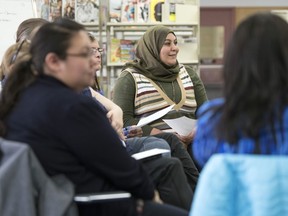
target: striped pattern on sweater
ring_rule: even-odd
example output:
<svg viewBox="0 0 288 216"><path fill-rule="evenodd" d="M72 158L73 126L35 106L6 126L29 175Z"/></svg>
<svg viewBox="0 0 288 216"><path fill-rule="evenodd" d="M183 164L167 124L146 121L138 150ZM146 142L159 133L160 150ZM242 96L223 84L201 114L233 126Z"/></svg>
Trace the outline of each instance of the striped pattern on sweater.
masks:
<svg viewBox="0 0 288 216"><path fill-rule="evenodd" d="M152 114L171 105L175 103L166 94L157 84L150 79L140 74L136 71L132 69L125 69L130 73L134 79L136 88L135 101L134 108L135 106L135 117L140 119L141 118ZM175 105L174 109L169 112L168 114L163 117L168 119L177 118L183 116L191 117L195 118L195 113L197 106L195 98L194 88L193 83L189 75L184 66L181 66L179 74L177 80L177 84L179 85L181 92L181 101ZM157 128L161 130L170 129L170 127L164 123L161 119L160 119L148 124L151 126Z"/></svg>

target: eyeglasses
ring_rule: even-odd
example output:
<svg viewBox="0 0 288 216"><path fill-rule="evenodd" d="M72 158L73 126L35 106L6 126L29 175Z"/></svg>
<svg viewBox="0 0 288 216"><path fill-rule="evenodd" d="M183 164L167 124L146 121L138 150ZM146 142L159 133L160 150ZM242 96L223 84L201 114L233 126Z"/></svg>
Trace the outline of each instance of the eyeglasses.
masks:
<svg viewBox="0 0 288 216"><path fill-rule="evenodd" d="M16 60L18 55L21 50L22 47L25 42L27 43L31 43L30 42L29 40L22 40L16 51L13 55L10 61L10 65L14 64Z"/></svg>
<svg viewBox="0 0 288 216"><path fill-rule="evenodd" d="M98 48L92 47L90 51L92 56L93 55L95 55L98 51L101 55L104 50L102 49L104 48Z"/></svg>
<svg viewBox="0 0 288 216"><path fill-rule="evenodd" d="M66 56L79 57L84 58L88 58L94 55L98 52L101 54L103 51L103 49L101 48L93 48L95 47L91 48L88 52L78 53L66 53Z"/></svg>
<svg viewBox="0 0 288 216"><path fill-rule="evenodd" d="M83 53L85 52L82 53L66 53L66 56L79 57L84 58L88 58L92 56L91 51L87 52Z"/></svg>

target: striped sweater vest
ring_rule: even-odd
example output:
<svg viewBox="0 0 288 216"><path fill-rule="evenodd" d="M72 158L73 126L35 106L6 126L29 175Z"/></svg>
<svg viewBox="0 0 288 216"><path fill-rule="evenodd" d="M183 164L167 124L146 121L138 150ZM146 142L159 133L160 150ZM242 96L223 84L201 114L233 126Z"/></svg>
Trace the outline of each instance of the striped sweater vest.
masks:
<svg viewBox="0 0 288 216"><path fill-rule="evenodd" d="M171 105L175 103L165 93L157 84L150 79L138 73L134 69L126 69L133 77L135 82L136 90L134 105L135 108L134 113L135 117L140 119L141 118L152 114ZM188 73L183 65L180 68L179 74L177 78L177 82L181 90L181 101L177 104L174 107L171 111L162 118L166 119L170 119L177 118L182 116L186 116L191 118L195 118L195 113L197 106L195 98L194 89L193 83ZM171 129L168 125L160 119L159 119L149 124L152 127L162 130Z"/></svg>

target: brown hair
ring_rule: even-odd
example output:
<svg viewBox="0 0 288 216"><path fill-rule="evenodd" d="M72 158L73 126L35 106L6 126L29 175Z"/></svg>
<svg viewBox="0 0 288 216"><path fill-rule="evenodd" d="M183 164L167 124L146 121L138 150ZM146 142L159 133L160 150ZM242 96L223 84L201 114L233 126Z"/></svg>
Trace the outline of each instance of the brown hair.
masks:
<svg viewBox="0 0 288 216"><path fill-rule="evenodd" d="M31 18L23 21L18 27L16 34L16 42L18 42L26 39L31 40L31 39L35 33L39 28L40 27L46 23L48 23L48 21L44 19L40 18Z"/></svg>
<svg viewBox="0 0 288 216"><path fill-rule="evenodd" d="M14 63L19 60L27 57L27 59L29 55L28 54L30 43L28 40L25 40L14 44L9 47L8 48L4 54L1 64L0 69L0 80L3 80L5 76L7 76L10 72Z"/></svg>

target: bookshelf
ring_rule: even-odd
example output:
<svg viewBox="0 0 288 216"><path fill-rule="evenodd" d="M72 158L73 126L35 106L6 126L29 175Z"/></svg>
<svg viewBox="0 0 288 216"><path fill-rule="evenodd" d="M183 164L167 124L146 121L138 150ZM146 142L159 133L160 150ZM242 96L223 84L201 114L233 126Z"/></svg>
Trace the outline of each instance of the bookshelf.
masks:
<svg viewBox="0 0 288 216"><path fill-rule="evenodd" d="M122 67L126 63L121 58L121 41L125 40L127 48L127 41L137 41L149 27L157 25L163 25L172 29L176 34L180 51L178 55L178 61L183 64L190 65L199 69L199 61L200 43L199 39L200 31L199 16L200 18L199 0L162 0L162 17L163 21L151 21L151 11L149 11L149 18L147 21L137 20L137 5L135 8L134 21L121 22L121 11L123 11L123 5L119 4L120 0L100 0L100 13L99 26L86 26L86 29L98 31L100 45L107 49L102 60L103 67L99 78L104 82L104 89L105 95L109 98L115 82L118 77ZM175 18L173 21L169 20L169 10L166 9L171 3L175 4ZM113 57L115 50L117 39L118 41L118 47L120 50L117 50L119 57ZM128 1L126 0L122 0L122 3ZM150 0L150 7L153 0Z"/></svg>
<svg viewBox="0 0 288 216"><path fill-rule="evenodd" d="M156 23L139 23L141 24L135 23L107 23L107 28L106 32L107 36L107 48L108 46L107 55L107 66L110 67L121 66L126 62L118 61L116 62L111 60L111 49L111 39L114 38L133 40L139 39L150 26L160 25L164 25L170 27L176 34L178 38L178 42L180 47L179 58L179 62L187 64L198 64L198 49L195 49L195 54L191 53L191 58L185 58L182 54L181 56L181 51L184 52L181 48L183 45L183 50L184 48L184 42L188 40L190 41L191 45L195 45L195 48L197 48L198 42L198 24L192 23L186 24L188 23L167 23L160 22Z"/></svg>

